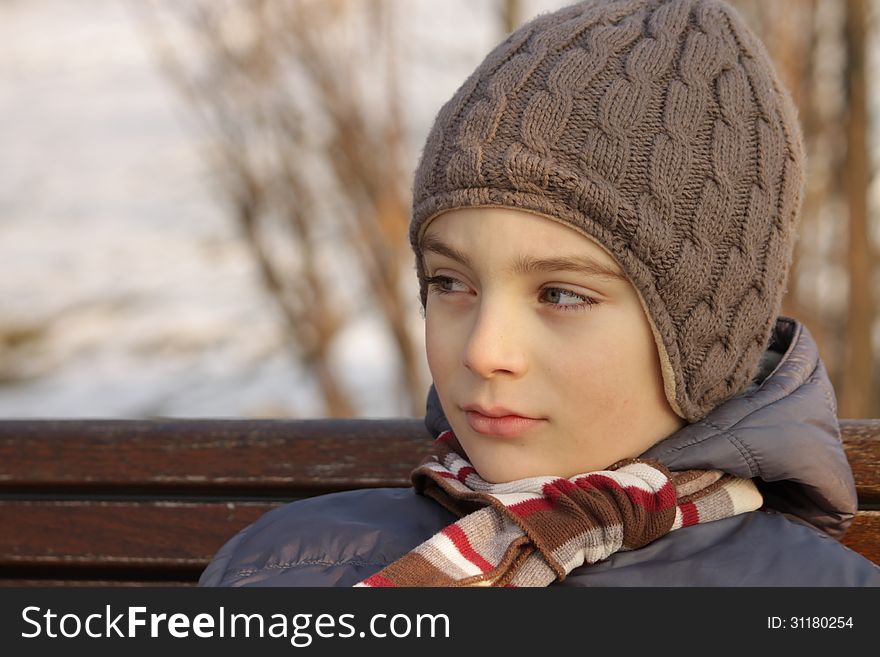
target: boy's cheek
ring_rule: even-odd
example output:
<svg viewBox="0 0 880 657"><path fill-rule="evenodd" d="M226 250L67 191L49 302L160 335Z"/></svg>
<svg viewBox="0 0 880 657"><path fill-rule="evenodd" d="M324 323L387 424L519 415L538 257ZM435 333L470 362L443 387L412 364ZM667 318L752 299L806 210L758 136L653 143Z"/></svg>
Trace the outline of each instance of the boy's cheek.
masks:
<svg viewBox="0 0 880 657"><path fill-rule="evenodd" d="M433 322L429 322L426 328L426 355L432 374L449 368L456 363L461 361L465 346L465 339L460 337L458 332L453 324L435 319Z"/></svg>
<svg viewBox="0 0 880 657"><path fill-rule="evenodd" d="M429 369L436 383L438 378L442 378L449 366L451 347L448 338L444 339L441 335L434 335L429 333L426 337L426 353Z"/></svg>
<svg viewBox="0 0 880 657"><path fill-rule="evenodd" d="M598 401L613 401L617 396L616 391L632 382L626 363L613 345L591 345L579 351L571 349L560 350L556 346L554 352L542 357L538 355L538 360L546 363L547 381L556 382L558 393L564 396L573 395L591 403Z"/></svg>

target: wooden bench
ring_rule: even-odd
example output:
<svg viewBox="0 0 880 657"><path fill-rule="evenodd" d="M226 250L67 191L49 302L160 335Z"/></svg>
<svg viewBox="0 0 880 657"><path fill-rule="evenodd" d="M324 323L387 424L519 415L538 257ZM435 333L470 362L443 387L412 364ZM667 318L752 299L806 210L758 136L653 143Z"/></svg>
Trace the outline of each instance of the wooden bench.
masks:
<svg viewBox="0 0 880 657"><path fill-rule="evenodd" d="M409 485L409 474L428 448L431 440L421 418L296 420L0 420L0 585L194 585L210 558L229 537L273 507L300 498L353 488ZM880 420L842 420L841 425L847 453L856 476L860 510L843 543L880 564Z"/></svg>

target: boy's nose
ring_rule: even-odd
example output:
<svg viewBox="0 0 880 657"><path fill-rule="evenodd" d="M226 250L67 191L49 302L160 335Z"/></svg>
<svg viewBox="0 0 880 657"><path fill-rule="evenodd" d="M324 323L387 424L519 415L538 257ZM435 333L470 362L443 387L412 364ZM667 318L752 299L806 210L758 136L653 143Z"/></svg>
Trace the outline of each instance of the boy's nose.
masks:
<svg viewBox="0 0 880 657"><path fill-rule="evenodd" d="M481 304L467 338L465 347L463 364L476 375L482 378L489 378L500 373L507 373L518 377L523 375L526 371L525 347L522 343L521 316L519 323L515 315L517 311L511 304L502 302L488 303L484 300Z"/></svg>

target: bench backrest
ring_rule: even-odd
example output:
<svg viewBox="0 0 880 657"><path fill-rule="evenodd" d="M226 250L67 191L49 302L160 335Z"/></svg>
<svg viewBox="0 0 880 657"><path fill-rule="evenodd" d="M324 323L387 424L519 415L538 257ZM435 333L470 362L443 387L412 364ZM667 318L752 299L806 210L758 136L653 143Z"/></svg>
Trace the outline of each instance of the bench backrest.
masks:
<svg viewBox="0 0 880 657"><path fill-rule="evenodd" d="M409 485L409 474L426 452L431 439L420 418L387 419L244 420L0 420L0 581L0 585L193 585L212 556L227 539L268 510L286 502L328 492L358 488ZM842 420L843 440L855 475L861 509L843 542L880 564L880 420Z"/></svg>

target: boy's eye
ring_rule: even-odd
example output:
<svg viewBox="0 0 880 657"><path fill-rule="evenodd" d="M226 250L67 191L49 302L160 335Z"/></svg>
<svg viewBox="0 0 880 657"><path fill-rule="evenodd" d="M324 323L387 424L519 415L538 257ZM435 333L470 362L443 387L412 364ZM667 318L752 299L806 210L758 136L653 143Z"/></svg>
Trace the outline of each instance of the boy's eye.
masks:
<svg viewBox="0 0 880 657"><path fill-rule="evenodd" d="M546 297L553 303L566 297L582 301L583 301L589 298L567 289L555 287L548 287L541 291L546 293ZM577 304L573 304L565 303L559 305L579 305Z"/></svg>
<svg viewBox="0 0 880 657"><path fill-rule="evenodd" d="M598 304L599 302L588 296L574 292L565 288L553 287L547 287L542 290L542 295L546 295L551 301L547 304L556 309L565 312L586 310L593 306ZM556 303L555 301L564 296L580 300L580 303Z"/></svg>
<svg viewBox="0 0 880 657"><path fill-rule="evenodd" d="M447 288L453 284L460 282L450 277L444 276L432 276L425 279L430 289L430 290L438 294L447 294L455 291Z"/></svg>
<svg viewBox="0 0 880 657"><path fill-rule="evenodd" d="M599 302L588 296L563 288L551 286L541 289L541 297L550 299L543 304L564 312L579 311L587 309ZM456 290L450 288L456 284L466 287L463 283L451 277L445 276L432 276L425 279L430 292L440 295L453 294ZM579 303L559 303L560 299L566 298L579 300Z"/></svg>

